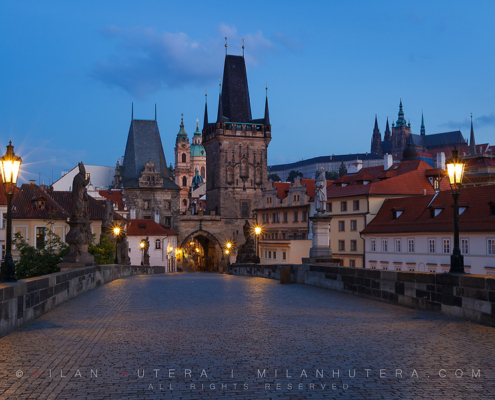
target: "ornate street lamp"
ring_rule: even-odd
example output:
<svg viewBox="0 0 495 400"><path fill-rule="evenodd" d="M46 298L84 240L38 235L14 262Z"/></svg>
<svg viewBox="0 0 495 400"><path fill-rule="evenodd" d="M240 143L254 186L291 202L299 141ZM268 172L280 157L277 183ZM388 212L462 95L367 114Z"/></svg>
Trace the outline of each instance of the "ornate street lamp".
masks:
<svg viewBox="0 0 495 400"><path fill-rule="evenodd" d="M144 239L143 238L140 242L140 247L142 251L142 258L141 265L144 266L144 251L146 244Z"/></svg>
<svg viewBox="0 0 495 400"><path fill-rule="evenodd" d="M118 264L117 248L118 240L120 233L121 229L120 226L116 226L113 228L113 232L115 239L116 244L115 247L115 258L114 263L117 264Z"/></svg>
<svg viewBox="0 0 495 400"><path fill-rule="evenodd" d="M451 256L451 262L450 273L464 273L464 262L459 245L459 213L458 200L464 172L464 163L459 160L458 151L456 148L452 152L452 156L447 165L447 170L452 191L452 194L454 202L454 244L453 253Z"/></svg>
<svg viewBox="0 0 495 400"><path fill-rule="evenodd" d="M1 265L1 276L3 281L10 282L16 282L15 267L11 252L12 248L12 201L22 161L22 159L15 155L11 141L9 141L6 154L2 157L0 157L0 171L7 200L7 221L6 244L6 254L4 262Z"/></svg>
<svg viewBox="0 0 495 400"><path fill-rule="evenodd" d="M255 236L256 234L256 263L260 263L259 250L259 237L262 231L262 227L258 225L257 224L254 228Z"/></svg>

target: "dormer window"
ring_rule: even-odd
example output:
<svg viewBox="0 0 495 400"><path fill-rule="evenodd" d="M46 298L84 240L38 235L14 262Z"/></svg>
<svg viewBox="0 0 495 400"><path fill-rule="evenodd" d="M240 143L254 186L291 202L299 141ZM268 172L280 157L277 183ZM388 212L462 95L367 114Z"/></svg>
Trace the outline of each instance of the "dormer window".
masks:
<svg viewBox="0 0 495 400"><path fill-rule="evenodd" d="M436 208L430 207L430 218L434 218L438 216L445 207L441 208Z"/></svg>
<svg viewBox="0 0 495 400"><path fill-rule="evenodd" d="M468 207L459 207L459 215L461 215L467 208Z"/></svg>
<svg viewBox="0 0 495 400"><path fill-rule="evenodd" d="M397 219L401 215L403 211L396 211L395 214L395 219Z"/></svg>
<svg viewBox="0 0 495 400"><path fill-rule="evenodd" d="M404 208L393 208L392 211L393 215L393 219L395 219L399 218L404 211Z"/></svg>
<svg viewBox="0 0 495 400"><path fill-rule="evenodd" d="M45 209L45 205L46 205L45 201L43 199L39 199L37 202L37 209Z"/></svg>

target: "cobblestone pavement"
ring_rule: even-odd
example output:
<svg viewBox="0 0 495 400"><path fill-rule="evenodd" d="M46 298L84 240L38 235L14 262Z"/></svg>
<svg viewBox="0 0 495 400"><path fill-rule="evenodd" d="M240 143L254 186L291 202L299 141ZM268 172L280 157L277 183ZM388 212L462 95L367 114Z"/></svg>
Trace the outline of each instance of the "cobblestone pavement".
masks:
<svg viewBox="0 0 495 400"><path fill-rule="evenodd" d="M495 398L495 329L304 285L283 285L269 279L211 274L172 274L174 275L137 276L115 281L79 296L0 340L0 399L152 399L156 398L177 399L316 399L329 398L376 399L462 399Z"/></svg>

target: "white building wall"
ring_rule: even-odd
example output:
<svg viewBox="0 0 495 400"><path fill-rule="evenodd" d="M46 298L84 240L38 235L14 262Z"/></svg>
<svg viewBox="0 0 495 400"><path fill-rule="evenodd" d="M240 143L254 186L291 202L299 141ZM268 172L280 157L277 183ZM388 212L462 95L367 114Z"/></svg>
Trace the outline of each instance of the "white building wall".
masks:
<svg viewBox="0 0 495 400"><path fill-rule="evenodd" d="M107 190L113 185L115 172L115 167L100 166L94 165L85 165L86 173L90 173L90 183L95 189L98 188L101 190ZM79 168L76 166L52 184L55 191L71 191L74 177L79 173Z"/></svg>
<svg viewBox="0 0 495 400"><path fill-rule="evenodd" d="M149 236L148 238L150 245L148 252L150 257L150 266L165 266L165 272L176 272L176 265L177 235L172 235L170 236ZM147 236L128 236L129 248L129 254L131 262L131 265L141 265L143 254L143 252L140 247L141 240L145 240ZM156 241L158 240L160 244L160 248L157 248Z"/></svg>
<svg viewBox="0 0 495 400"><path fill-rule="evenodd" d="M437 273L448 272L450 268L450 256L453 250L453 233L414 233L409 235L403 234L382 234L378 235L364 234L365 242L365 268L406 271L433 272ZM495 229L494 232L472 233L460 233L460 242L467 240L469 252L464 254L465 271L472 274L495 275L495 254L489 254L488 243L489 239L495 240ZM444 238L450 240L449 252L444 254L443 243ZM408 239L414 240L414 254L408 251ZM395 252L395 239L401 240L401 252ZM435 253L430 253L429 249L430 239L435 241ZM382 239L387 239L387 252L382 251ZM374 238L376 251L372 252L372 242Z"/></svg>

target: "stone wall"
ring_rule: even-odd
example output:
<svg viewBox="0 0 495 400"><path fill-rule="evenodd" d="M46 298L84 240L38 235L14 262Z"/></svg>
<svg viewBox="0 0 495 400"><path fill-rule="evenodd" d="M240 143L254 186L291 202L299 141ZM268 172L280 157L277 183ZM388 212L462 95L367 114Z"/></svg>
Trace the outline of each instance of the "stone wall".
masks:
<svg viewBox="0 0 495 400"><path fill-rule="evenodd" d="M304 269L303 265L289 264L238 264L236 263L229 266L227 270L228 274L236 275L251 276L280 280L280 267L289 267L291 272L291 283L304 283L302 273L304 273Z"/></svg>
<svg viewBox="0 0 495 400"><path fill-rule="evenodd" d="M100 266L81 268L23 280L13 283L0 283L0 338L6 335L27 322L37 318L61 304L95 287L123 277L140 274L155 274L164 273L164 267L149 267L114 265L104 265Z"/></svg>
<svg viewBox="0 0 495 400"><path fill-rule="evenodd" d="M495 327L495 276L477 275L466 274L462 275L446 274L438 274L422 272L401 272L310 264L302 266L291 265L292 282L296 282L294 273L299 272L297 282L365 297L372 299L417 309L438 312L450 316L465 319L473 322ZM234 264L229 269L230 273L238 275L258 276L275 279L279 279L278 269L281 265L242 265ZM302 278L301 268L304 272Z"/></svg>

